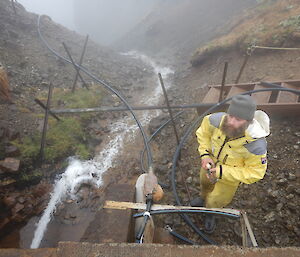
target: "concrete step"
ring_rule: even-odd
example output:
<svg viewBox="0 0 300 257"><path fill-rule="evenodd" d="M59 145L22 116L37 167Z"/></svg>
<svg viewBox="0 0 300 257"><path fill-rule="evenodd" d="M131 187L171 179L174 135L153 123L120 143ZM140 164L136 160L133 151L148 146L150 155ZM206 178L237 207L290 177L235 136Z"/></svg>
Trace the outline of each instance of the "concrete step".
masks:
<svg viewBox="0 0 300 257"><path fill-rule="evenodd" d="M58 248L52 249L23 250L17 249L0 249L0 257L79 257L156 257L203 257L241 257L239 256L248 257L260 257L264 256L269 257L280 257L285 256L292 257L296 257L300 256L300 248L296 247L282 248L246 248L223 246L224 247L208 246L197 246L175 245L151 244L135 244L121 243L99 244L68 242L60 242Z"/></svg>

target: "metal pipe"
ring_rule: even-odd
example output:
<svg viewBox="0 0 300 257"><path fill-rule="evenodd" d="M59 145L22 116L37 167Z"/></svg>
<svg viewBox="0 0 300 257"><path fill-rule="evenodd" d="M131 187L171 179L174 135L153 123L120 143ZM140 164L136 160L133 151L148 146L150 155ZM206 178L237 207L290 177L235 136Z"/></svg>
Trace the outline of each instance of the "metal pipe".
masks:
<svg viewBox="0 0 300 257"><path fill-rule="evenodd" d="M175 122L173 116L172 110L171 110L169 101L166 90L164 84L161 74L162 73L158 73L159 78L161 86L163 91L167 106L171 121L172 121L172 123L174 131L176 137L177 145L179 144L179 139L177 131ZM189 203L191 200L191 195L188 187L186 183L185 177L182 171L180 169L182 181L185 187L186 191L188 193Z"/></svg>
<svg viewBox="0 0 300 257"><path fill-rule="evenodd" d="M223 73L221 87L220 95L219 97L219 101L220 103L223 99L223 93L226 79L228 66L228 62L225 62Z"/></svg>
<svg viewBox="0 0 300 257"><path fill-rule="evenodd" d="M79 63L79 65L82 65L83 59L86 49L89 37L88 35L87 35L85 40L83 49L81 55ZM74 93L75 89L79 74L79 70L76 70L76 73L74 81L72 88L72 92Z"/></svg>
<svg viewBox="0 0 300 257"><path fill-rule="evenodd" d="M62 45L63 43L64 48L68 55L70 59L70 60L78 74L78 75L82 82L84 86L88 89L89 89L86 83L79 72L80 71L76 64L75 63L65 43L63 41Z"/></svg>
<svg viewBox="0 0 300 257"><path fill-rule="evenodd" d="M52 112L57 114L70 113L78 113L93 112L97 112L118 111L129 111L131 110L127 107L97 107L93 108L88 108L68 109L53 109L51 110ZM205 103L203 104L198 104L182 105L178 105L170 106L171 109L184 109L203 108L207 108L207 109L213 106L215 104L213 103ZM136 111L147 110L161 110L168 109L168 107L167 106L163 106L157 105L159 106L132 106L131 109Z"/></svg>
<svg viewBox="0 0 300 257"><path fill-rule="evenodd" d="M177 131L176 126L173 115L172 110L171 110L169 101L166 90L164 84L163 79L161 75L161 73L158 73L159 78L160 82L163 92L167 106L171 121L172 121L172 123L175 135L177 143L178 146L179 143L179 139Z"/></svg>
<svg viewBox="0 0 300 257"><path fill-rule="evenodd" d="M43 103L43 101L42 103L39 99L35 98L34 101L38 104L44 109L47 110L47 108ZM49 114L57 120L60 121L61 120L58 116L53 113L52 112L49 108Z"/></svg>

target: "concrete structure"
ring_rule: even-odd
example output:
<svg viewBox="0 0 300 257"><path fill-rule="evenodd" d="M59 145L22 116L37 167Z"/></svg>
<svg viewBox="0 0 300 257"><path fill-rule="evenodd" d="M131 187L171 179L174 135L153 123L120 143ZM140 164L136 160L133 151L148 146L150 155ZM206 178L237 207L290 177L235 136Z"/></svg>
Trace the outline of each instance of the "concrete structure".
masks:
<svg viewBox="0 0 300 257"><path fill-rule="evenodd" d="M64 242L60 242L58 248L48 249L25 250L9 249L4 249L0 250L0 257L78 257L154 257L182 257L222 257L226 256L235 257L260 257L264 256L273 257L281 257L283 256L296 257L300 256L300 248L268 248L264 249L256 248L248 248L244 249L235 247L198 246L173 245L151 244L129 244L125 243L97 244L86 243Z"/></svg>

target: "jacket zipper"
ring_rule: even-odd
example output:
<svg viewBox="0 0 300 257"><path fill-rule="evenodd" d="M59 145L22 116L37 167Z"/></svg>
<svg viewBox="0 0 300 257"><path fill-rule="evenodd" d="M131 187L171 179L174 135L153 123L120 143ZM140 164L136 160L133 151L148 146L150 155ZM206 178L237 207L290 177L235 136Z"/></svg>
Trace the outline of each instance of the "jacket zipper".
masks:
<svg viewBox="0 0 300 257"><path fill-rule="evenodd" d="M223 164L225 164L227 160L228 156L228 154L226 154L223 160Z"/></svg>
<svg viewBox="0 0 300 257"><path fill-rule="evenodd" d="M228 141L228 139L230 138L226 137L223 143L217 156L217 159L219 159L219 157L223 148Z"/></svg>

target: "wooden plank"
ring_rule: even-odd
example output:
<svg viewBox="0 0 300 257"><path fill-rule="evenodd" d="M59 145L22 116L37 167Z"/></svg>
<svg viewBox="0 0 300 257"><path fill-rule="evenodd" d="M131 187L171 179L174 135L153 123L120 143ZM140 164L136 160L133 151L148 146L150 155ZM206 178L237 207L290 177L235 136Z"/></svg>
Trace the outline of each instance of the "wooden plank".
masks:
<svg viewBox="0 0 300 257"><path fill-rule="evenodd" d="M246 212L243 212L241 213L244 219L246 227L250 237L252 244L254 247L258 247L258 245L253 232L249 221L247 216Z"/></svg>
<svg viewBox="0 0 300 257"><path fill-rule="evenodd" d="M272 92L271 91L267 91L265 92L261 92L252 94L252 96L255 100L257 104L263 104L268 103ZM266 89L267 87L260 85L256 84L254 88L254 90L262 89Z"/></svg>
<svg viewBox="0 0 300 257"><path fill-rule="evenodd" d="M279 91L276 103L297 103L299 98L299 96L295 94L290 92L280 91ZM293 89L299 90L300 88L300 84L298 84L298 86L294 84L288 83L283 82L282 85L283 87Z"/></svg>
<svg viewBox="0 0 300 257"><path fill-rule="evenodd" d="M183 206L163 205L154 204L151 208L152 211L157 210L204 210L221 212L240 216L240 211L234 209L220 208L211 208L197 207ZM105 201L103 208L114 209L129 209L146 210L146 204L142 203L124 202L109 201Z"/></svg>
<svg viewBox="0 0 300 257"><path fill-rule="evenodd" d="M220 92L220 88L211 87L206 95L203 100L203 103L217 103L219 99Z"/></svg>
<svg viewBox="0 0 300 257"><path fill-rule="evenodd" d="M240 219L242 234L242 243L243 247L247 247L248 245L247 238L248 240L247 235L247 231L244 218L242 216Z"/></svg>

